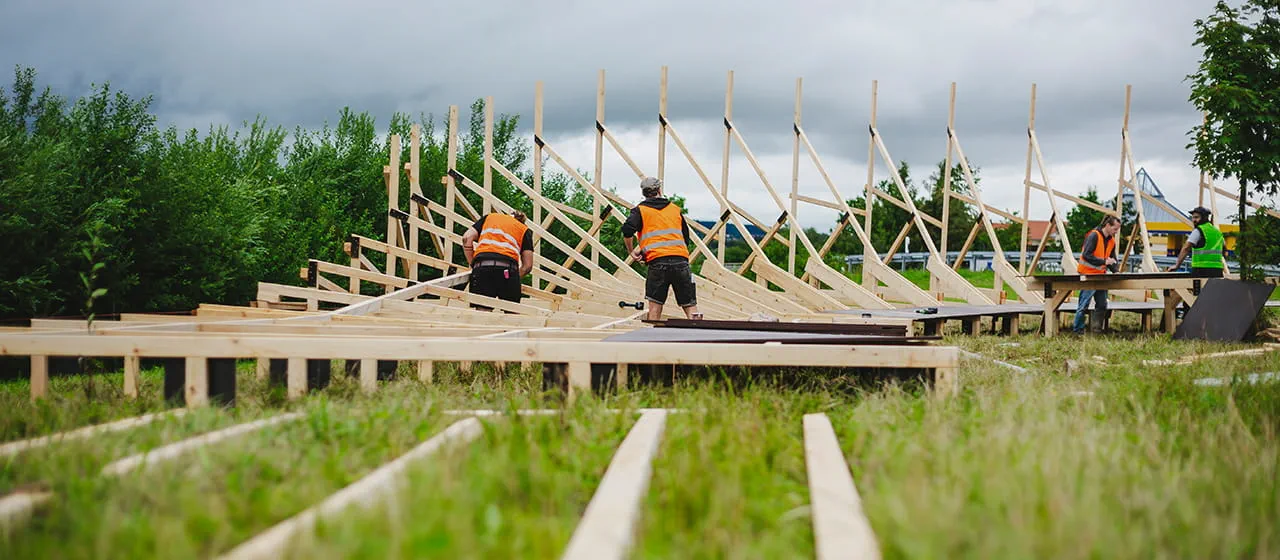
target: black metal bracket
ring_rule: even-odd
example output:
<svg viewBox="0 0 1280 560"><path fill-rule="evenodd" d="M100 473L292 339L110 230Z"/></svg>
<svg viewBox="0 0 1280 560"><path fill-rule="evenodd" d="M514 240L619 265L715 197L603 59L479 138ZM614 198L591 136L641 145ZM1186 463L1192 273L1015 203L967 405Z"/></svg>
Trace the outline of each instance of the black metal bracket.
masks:
<svg viewBox="0 0 1280 560"><path fill-rule="evenodd" d="M310 287L316 287L318 282L318 265L317 261L313 259L314 260L309 260L307 276L307 282Z"/></svg>
<svg viewBox="0 0 1280 560"><path fill-rule="evenodd" d="M407 222L409 218L409 214L397 208L393 208L388 211L390 217L394 218L403 222Z"/></svg>

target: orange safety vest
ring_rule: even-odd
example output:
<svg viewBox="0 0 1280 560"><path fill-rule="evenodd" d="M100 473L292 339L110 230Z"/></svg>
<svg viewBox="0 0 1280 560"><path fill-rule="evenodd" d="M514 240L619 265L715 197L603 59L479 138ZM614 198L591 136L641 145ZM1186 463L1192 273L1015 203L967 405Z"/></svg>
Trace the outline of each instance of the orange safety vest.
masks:
<svg viewBox="0 0 1280 560"><path fill-rule="evenodd" d="M689 257L689 252L683 235L682 226L683 219L681 207L672 203L660 210L644 205L639 205L642 221L639 243L646 262L665 256L678 256Z"/></svg>
<svg viewBox="0 0 1280 560"><path fill-rule="evenodd" d="M1116 239L1114 235L1111 239L1104 240L1100 238L1098 243L1095 244L1093 255L1097 258L1104 260L1112 255L1115 249L1116 243ZM1106 274L1106 267L1095 267L1084 260L1083 255L1078 263L1077 268L1078 273L1083 274ZM1089 235L1102 235L1097 229L1092 229L1086 236L1086 244ZM1081 250L1083 253L1083 244Z"/></svg>
<svg viewBox="0 0 1280 560"><path fill-rule="evenodd" d="M528 227L511 216L498 213L491 213L485 219L482 230L475 246L475 253L477 257L483 253L492 253L506 256L520 263L520 249L522 240Z"/></svg>

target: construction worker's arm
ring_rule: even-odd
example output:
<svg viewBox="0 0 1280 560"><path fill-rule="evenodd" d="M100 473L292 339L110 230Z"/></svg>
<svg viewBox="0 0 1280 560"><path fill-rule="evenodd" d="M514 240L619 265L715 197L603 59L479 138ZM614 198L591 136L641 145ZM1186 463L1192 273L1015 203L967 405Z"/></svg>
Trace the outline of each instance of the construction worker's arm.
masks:
<svg viewBox="0 0 1280 560"><path fill-rule="evenodd" d="M642 217L638 207L633 207L627 219L621 226L621 232L627 252L637 261L643 261L643 253L636 250L636 237L642 228Z"/></svg>
<svg viewBox="0 0 1280 560"><path fill-rule="evenodd" d="M521 255L519 271L519 276L522 277L529 274L533 268L534 260L532 230L526 230L521 243Z"/></svg>
<svg viewBox="0 0 1280 560"><path fill-rule="evenodd" d="M475 251L474 250L474 244L478 237L478 232L472 228L468 228L464 234L462 244L465 257L469 266L473 263Z"/></svg>
<svg viewBox="0 0 1280 560"><path fill-rule="evenodd" d="M531 250L524 250L522 253L519 274L522 277L531 273L534 262L534 252Z"/></svg>
<svg viewBox="0 0 1280 560"><path fill-rule="evenodd" d="M1192 248L1190 243L1184 243L1179 253L1175 263L1166 270L1170 272L1174 271L1180 267L1188 255ZM1224 249L1224 258L1225 256L1225 247Z"/></svg>

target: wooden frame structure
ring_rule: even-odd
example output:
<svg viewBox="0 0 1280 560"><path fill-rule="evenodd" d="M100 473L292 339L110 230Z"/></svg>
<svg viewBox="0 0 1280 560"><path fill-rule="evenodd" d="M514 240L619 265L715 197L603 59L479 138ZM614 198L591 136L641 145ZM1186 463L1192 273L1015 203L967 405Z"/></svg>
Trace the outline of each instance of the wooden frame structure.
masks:
<svg viewBox="0 0 1280 560"><path fill-rule="evenodd" d="M390 136L384 178L388 201L385 240L351 234L344 245L346 264L311 259L299 272L303 287L260 282L256 301L246 308L203 304L188 317L125 314L119 322L98 322L95 332L84 332L80 322L35 320L31 329L0 332L0 355L32 355L32 396L42 397L47 391L47 357L66 354L126 356L126 393L136 395L139 358L170 358L182 365L187 403L197 406L207 401L210 371L235 358L260 359L259 376L281 369L291 397L306 395L309 366L334 359L358 362L365 390L377 388L379 362L415 361L420 380L431 381L434 361L543 362L562 365L571 397L590 386L590 364L611 366L618 382L625 382L626 364L774 365L925 368L934 370L941 386L954 387L955 350L926 346L874 346L696 344L612 342L607 338L650 326L641 321L644 278L629 255L614 254L602 236L608 222L622 223L633 202L605 187L602 176L606 143L637 177L665 177L667 147L674 144L722 211L711 228L690 222L700 308L710 320L742 320L763 314L784 322L903 325L908 331L919 319L911 310L945 305L946 296L962 299L973 317L962 317L971 333L974 318L1017 316L1000 310L1009 303L1002 287L1008 283L1022 302L1047 305L1060 294L1045 295L1028 278L1045 246L1027 263L1027 224L1031 188L1048 194L1054 230L1067 237L1059 198L1115 215L1115 211L1053 189L1035 130L1035 84L1032 89L1022 218L988 204L975 180L956 128L956 86L951 83L941 219L923 213L909 196L896 197L875 183L875 161L880 158L901 193L908 192L877 124L877 81L871 83L866 201L882 200L906 210L912 216L884 257L877 253L870 237L874 205L853 209L821 160L802 123L802 80L795 80L791 190L784 198L759 163L733 118L733 71L727 74L723 122L725 132L719 184L712 180L668 115L667 67L663 66L658 94L657 169L644 170L605 125L605 73L600 70L596 90L594 176L586 178L543 136L543 83L534 84L533 175L509 168L494 157L494 99L485 97L482 176L473 178L458 167L460 131L457 105L449 107L446 169L441 200L428 199L421 187L421 128L411 127L406 159L399 134ZM495 194L495 173L528 208L536 249L532 279L518 304L467 292L469 269L455 254L464 229L488 211L512 212L515 203ZM771 224L756 217L730 198L729 166L735 144L780 214ZM995 247L996 289L979 289L959 275L956 269L981 229ZM913 228L926 243L932 286L925 291L887 264ZM822 261L846 226L861 240L865 251L861 284ZM1130 238L1147 239L1142 191L1134 184L1132 149L1128 133L1130 90L1127 86L1117 203L1127 188L1134 191L1139 226ZM543 196L544 164L554 162L591 201L590 212ZM954 266L945 253L952 201L976 207L979 215ZM820 248L805 234L797 216L801 202L839 213L839 226ZM723 259L727 226L745 232L748 223L766 231L760 240L744 235L751 253L736 271ZM995 233L992 214L1022 225L1021 267L1014 269ZM802 146L831 195L830 200L800 195L799 174ZM764 250L771 243L781 243L788 251L785 268L771 261ZM970 192L957 192L951 187L953 162L958 163ZM761 191L740 183L733 194L752 197ZM803 267L796 266L800 246L811 256ZM1063 257L1064 265L1075 266L1069 242ZM408 201L400 200L401 179L407 180ZM560 254L554 258L542 250L550 245ZM1149 254L1143 271L1155 272ZM1033 162L1042 179L1032 181ZM670 306L664 317L680 317Z"/></svg>

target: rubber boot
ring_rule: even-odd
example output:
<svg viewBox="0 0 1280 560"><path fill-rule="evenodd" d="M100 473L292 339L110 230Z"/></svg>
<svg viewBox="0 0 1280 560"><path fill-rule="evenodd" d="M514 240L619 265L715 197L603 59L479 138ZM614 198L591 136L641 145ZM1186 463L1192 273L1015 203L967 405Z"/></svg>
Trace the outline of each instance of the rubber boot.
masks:
<svg viewBox="0 0 1280 560"><path fill-rule="evenodd" d="M1104 332L1107 312L1104 310L1098 310L1091 310L1089 320L1089 333L1098 334Z"/></svg>

